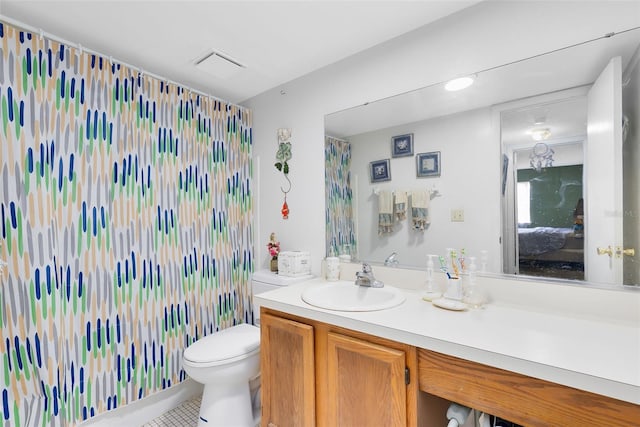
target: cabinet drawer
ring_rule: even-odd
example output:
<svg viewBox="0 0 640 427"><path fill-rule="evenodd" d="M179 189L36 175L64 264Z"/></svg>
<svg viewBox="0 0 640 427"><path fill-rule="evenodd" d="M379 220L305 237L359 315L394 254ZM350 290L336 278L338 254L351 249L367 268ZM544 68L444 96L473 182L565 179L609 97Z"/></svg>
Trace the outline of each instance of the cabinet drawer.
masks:
<svg viewBox="0 0 640 427"><path fill-rule="evenodd" d="M640 418L640 406L603 396L515 373L423 349L418 349L419 386L422 391L528 426L625 426L638 425Z"/></svg>

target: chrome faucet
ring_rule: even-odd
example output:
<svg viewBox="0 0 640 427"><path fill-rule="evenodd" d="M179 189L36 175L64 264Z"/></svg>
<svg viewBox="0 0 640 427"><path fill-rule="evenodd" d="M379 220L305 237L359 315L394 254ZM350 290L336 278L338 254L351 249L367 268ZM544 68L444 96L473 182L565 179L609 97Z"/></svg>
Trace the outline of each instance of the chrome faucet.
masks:
<svg viewBox="0 0 640 427"><path fill-rule="evenodd" d="M390 266L397 267L399 263L399 262L397 259L397 254L398 253L394 252L386 258L384 262L385 267L386 266Z"/></svg>
<svg viewBox="0 0 640 427"><path fill-rule="evenodd" d="M380 288L384 287L384 283L376 279L373 274L371 266L367 263L363 263L362 267L362 271L356 273L356 277L355 284L359 286L371 287L376 288Z"/></svg>

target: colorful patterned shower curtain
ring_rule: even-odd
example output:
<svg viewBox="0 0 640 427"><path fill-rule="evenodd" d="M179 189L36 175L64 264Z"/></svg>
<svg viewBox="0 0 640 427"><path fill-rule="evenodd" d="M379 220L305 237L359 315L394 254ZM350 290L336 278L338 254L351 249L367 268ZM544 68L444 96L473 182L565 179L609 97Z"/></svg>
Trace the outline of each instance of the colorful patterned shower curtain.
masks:
<svg viewBox="0 0 640 427"><path fill-rule="evenodd" d="M103 58L0 23L0 258L9 264L0 275L0 419L3 426L72 426L88 418L132 402L185 380L181 358L183 349L200 337L238 323L253 322L248 282L252 270L251 111L197 94L177 85L164 82Z"/></svg>
<svg viewBox="0 0 640 427"><path fill-rule="evenodd" d="M357 251L353 213L353 202L350 167L351 163L351 150L349 142L325 135L325 165L326 207L326 245L327 255L348 254L355 258Z"/></svg>

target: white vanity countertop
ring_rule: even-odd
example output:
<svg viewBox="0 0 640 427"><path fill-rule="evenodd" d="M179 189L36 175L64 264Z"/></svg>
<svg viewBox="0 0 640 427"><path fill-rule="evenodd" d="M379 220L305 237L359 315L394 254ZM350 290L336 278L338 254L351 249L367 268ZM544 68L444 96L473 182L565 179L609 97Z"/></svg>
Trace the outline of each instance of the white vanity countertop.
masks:
<svg viewBox="0 0 640 427"><path fill-rule="evenodd" d="M592 319L584 316L564 315L491 303L482 308L465 311L449 311L435 307L429 302L422 300L420 291L401 289L406 295L406 301L399 306L386 310L366 312L350 312L334 311L317 308L302 301L301 294L305 288L330 283L320 279L312 280L256 295L254 300L259 305L310 319L335 325L484 364L630 402L640 405L640 327L634 319L629 321Z"/></svg>

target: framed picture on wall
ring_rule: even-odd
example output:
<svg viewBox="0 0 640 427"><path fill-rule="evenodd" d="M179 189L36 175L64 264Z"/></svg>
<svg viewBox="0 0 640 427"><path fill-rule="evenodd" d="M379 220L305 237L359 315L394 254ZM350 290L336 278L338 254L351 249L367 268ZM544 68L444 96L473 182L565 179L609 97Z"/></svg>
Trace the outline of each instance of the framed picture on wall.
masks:
<svg viewBox="0 0 640 427"><path fill-rule="evenodd" d="M381 160L370 162L370 179L372 183L378 182L387 181L391 180L390 165L390 160L388 159Z"/></svg>
<svg viewBox="0 0 640 427"><path fill-rule="evenodd" d="M392 137L392 157L398 157L413 156L413 134L405 134Z"/></svg>
<svg viewBox="0 0 640 427"><path fill-rule="evenodd" d="M440 151L435 151L437 152L420 153L416 155L416 167L417 177L435 177L440 176L441 170Z"/></svg>

